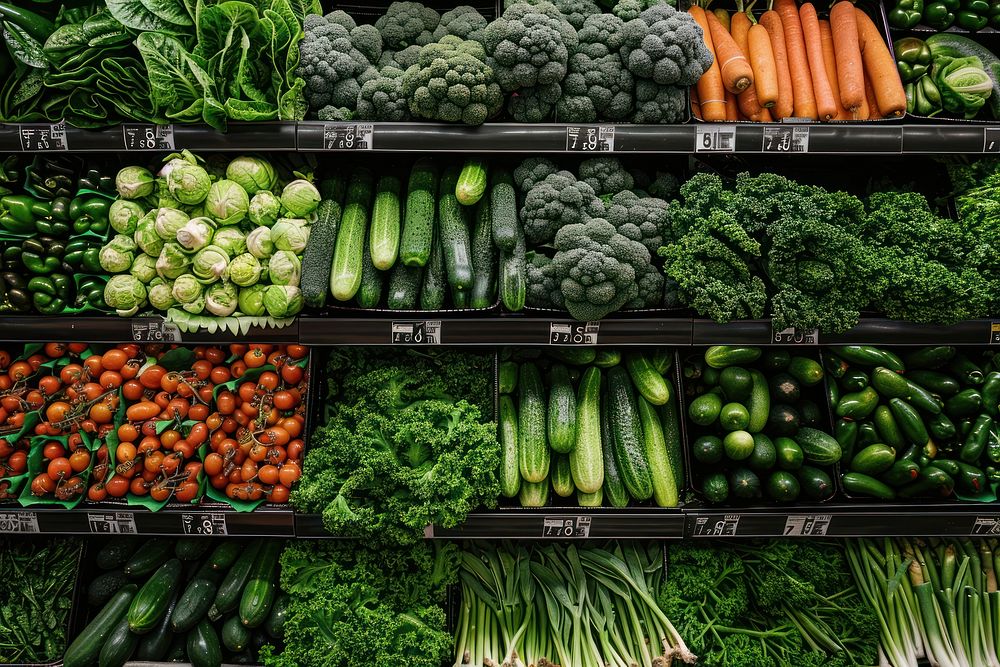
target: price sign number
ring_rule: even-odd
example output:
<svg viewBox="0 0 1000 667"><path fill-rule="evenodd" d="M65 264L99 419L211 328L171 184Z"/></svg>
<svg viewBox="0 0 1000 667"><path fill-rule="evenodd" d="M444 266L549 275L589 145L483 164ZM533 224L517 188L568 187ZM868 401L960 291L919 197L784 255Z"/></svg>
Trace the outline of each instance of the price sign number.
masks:
<svg viewBox="0 0 1000 667"><path fill-rule="evenodd" d="M191 514L181 514L182 530L184 534L203 535L228 535L225 513Z"/></svg>
<svg viewBox="0 0 1000 667"><path fill-rule="evenodd" d="M740 520L740 515L715 515L707 516L697 517L693 533L694 536L710 537L717 537L736 536L738 532L738 528Z"/></svg>
<svg viewBox="0 0 1000 667"><path fill-rule="evenodd" d="M780 344L813 345L819 345L819 329L810 329L804 330L791 327L780 330L777 330L772 327L772 342Z"/></svg>
<svg viewBox="0 0 1000 667"><path fill-rule="evenodd" d="M0 512L0 534L9 533L39 533L40 531L36 512Z"/></svg>
<svg viewBox="0 0 1000 667"><path fill-rule="evenodd" d="M163 321L153 320L146 321L140 320L131 322L132 334L133 340L137 342L158 342L177 343L182 341L179 327L175 324Z"/></svg>
<svg viewBox="0 0 1000 667"><path fill-rule="evenodd" d="M543 518L543 528L542 537L555 538L588 538L590 535L592 517L588 516L548 516Z"/></svg>
<svg viewBox="0 0 1000 667"><path fill-rule="evenodd" d="M578 345L591 346L597 344L600 322L589 322L582 324L553 323L549 327L549 344L560 345Z"/></svg>
<svg viewBox="0 0 1000 667"><path fill-rule="evenodd" d="M990 329L990 338L989 343L995 345L1000 344L1000 322L991 322Z"/></svg>
<svg viewBox="0 0 1000 667"><path fill-rule="evenodd" d="M566 126L566 151L595 152L613 152L615 148L615 126L580 127L574 126Z"/></svg>
<svg viewBox="0 0 1000 667"><path fill-rule="evenodd" d="M735 152L736 126L731 124L713 125L696 125L696 135L695 152Z"/></svg>
<svg viewBox="0 0 1000 667"><path fill-rule="evenodd" d="M125 123L122 127L124 146L126 150L175 150L174 130L172 125L130 124Z"/></svg>
<svg viewBox="0 0 1000 667"><path fill-rule="evenodd" d="M1000 517L990 517L976 517L971 533L973 535L987 535L996 536L1000 535Z"/></svg>
<svg viewBox="0 0 1000 667"><path fill-rule="evenodd" d="M426 321L398 322L394 321L391 325L391 343L405 345L441 345L441 331L442 325L441 321Z"/></svg>
<svg viewBox="0 0 1000 667"><path fill-rule="evenodd" d="M1000 152L1000 128L984 128L984 152Z"/></svg>
<svg viewBox="0 0 1000 667"><path fill-rule="evenodd" d="M374 128L373 124L325 124L323 132L324 149L329 150L373 150L373 144Z"/></svg>
<svg viewBox="0 0 1000 667"><path fill-rule="evenodd" d="M762 152L776 152L799 153L808 152L809 136L809 127L799 127L765 126L763 129Z"/></svg>
<svg viewBox="0 0 1000 667"><path fill-rule="evenodd" d="M19 125L19 137L22 150L28 152L61 151L69 150L66 135L66 128L65 121L54 124L32 125Z"/></svg>
<svg viewBox="0 0 1000 667"><path fill-rule="evenodd" d="M787 517L783 534L785 536L823 536L827 535L832 518L832 515L791 515Z"/></svg>
<svg viewBox="0 0 1000 667"><path fill-rule="evenodd" d="M136 534L137 532L134 516L131 512L107 512L103 513L87 513L90 533L117 534Z"/></svg>

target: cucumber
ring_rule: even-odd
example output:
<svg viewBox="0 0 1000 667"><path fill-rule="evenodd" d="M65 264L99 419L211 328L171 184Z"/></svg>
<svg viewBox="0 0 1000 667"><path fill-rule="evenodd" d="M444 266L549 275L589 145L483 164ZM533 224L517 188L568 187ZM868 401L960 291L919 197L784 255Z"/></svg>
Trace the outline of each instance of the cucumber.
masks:
<svg viewBox="0 0 1000 667"><path fill-rule="evenodd" d="M679 501L678 490L678 484L674 477L673 468L664 435L663 427L654 405L640 395L637 400L639 417L644 438L646 459L649 463L649 467L653 489L653 498L658 507L676 507Z"/></svg>
<svg viewBox="0 0 1000 667"><path fill-rule="evenodd" d="M711 367L719 369L733 365L743 365L751 363L760 358L761 354L761 348L757 347L747 347L718 345L709 348L705 351L704 358L706 363Z"/></svg>
<svg viewBox="0 0 1000 667"><path fill-rule="evenodd" d="M251 637L251 630L242 624L238 615L235 615L228 618L223 625L221 632L221 640L223 645L230 651L237 653L242 652L249 644Z"/></svg>
<svg viewBox="0 0 1000 667"><path fill-rule="evenodd" d="M847 472L842 477L842 481L845 491L855 494L863 495L885 500L890 500L895 498L895 492L891 487L880 481L868 475L857 472Z"/></svg>
<svg viewBox="0 0 1000 667"><path fill-rule="evenodd" d="M518 421L516 408L512 397L508 395L501 395L499 403L499 415L498 426L502 452L499 478L501 493L504 497L511 498L517 496L521 479L518 456Z"/></svg>
<svg viewBox="0 0 1000 667"><path fill-rule="evenodd" d="M752 433L759 433L766 427L770 409L770 395L767 381L763 373L755 369L750 369L752 384L750 396L747 406L749 414L749 421L746 429Z"/></svg>
<svg viewBox="0 0 1000 667"><path fill-rule="evenodd" d="M123 570L125 574L131 578L140 578L152 573L170 558L173 551L173 541L165 538L152 538L140 546L125 564Z"/></svg>
<svg viewBox="0 0 1000 667"><path fill-rule="evenodd" d="M799 481L791 472L778 470L772 473L768 478L766 485L766 490L769 497L776 502L791 502L797 499L801 490Z"/></svg>
<svg viewBox="0 0 1000 667"><path fill-rule="evenodd" d="M954 357L957 352L957 348L950 346L931 346L922 348L910 353L905 356L905 364L907 369L929 369L938 368L944 365Z"/></svg>
<svg viewBox="0 0 1000 667"><path fill-rule="evenodd" d="M989 76L992 82L992 94L986 99L994 119L1000 119L1000 73L1000 59L991 51L970 38L956 34L943 32L930 36L925 41L930 50L935 63L943 57L956 58L975 56L979 58L985 71Z"/></svg>
<svg viewBox="0 0 1000 667"><path fill-rule="evenodd" d="M477 159L467 159L464 164L455 184L454 194L458 202L465 206L476 205L485 194L488 182L487 173L487 164L485 160Z"/></svg>
<svg viewBox="0 0 1000 667"><path fill-rule="evenodd" d="M718 437L714 435L702 435L695 440L691 446L691 452L697 462L711 465L722 461L725 451L722 440Z"/></svg>
<svg viewBox="0 0 1000 667"><path fill-rule="evenodd" d="M867 387L870 381L869 375L865 371L860 368L850 368L840 380L840 387L847 391L852 392L859 391Z"/></svg>
<svg viewBox="0 0 1000 667"><path fill-rule="evenodd" d="M169 662L187 662L186 649L186 637L181 635L172 634L172 639L167 651L164 661Z"/></svg>
<svg viewBox="0 0 1000 667"><path fill-rule="evenodd" d="M603 489L599 489L596 493L588 494L577 490L577 502L579 507L601 507L603 504Z"/></svg>
<svg viewBox="0 0 1000 667"><path fill-rule="evenodd" d="M129 623L127 618L121 618L112 630L100 651L98 659L98 667L122 667L131 657L139 642L140 636L130 631Z"/></svg>
<svg viewBox="0 0 1000 667"><path fill-rule="evenodd" d="M713 473L706 476L702 482L702 492L709 503L717 504L727 502L729 495L729 483L726 477L723 473Z"/></svg>
<svg viewBox="0 0 1000 667"><path fill-rule="evenodd" d="M519 312L525 308L527 287L527 271L524 235L521 234L513 251L501 253L499 275L499 290L501 301L506 309L511 312Z"/></svg>
<svg viewBox="0 0 1000 667"><path fill-rule="evenodd" d="M448 167L442 176L438 201L438 227L442 244L446 278L452 290L464 292L471 289L473 282L473 271L469 227L465 213L453 192L458 173L457 167Z"/></svg>
<svg viewBox="0 0 1000 667"><path fill-rule="evenodd" d="M796 470L802 467L805 457L802 448L793 439L786 437L778 437L773 439L776 451L777 463L779 468L787 470Z"/></svg>
<svg viewBox="0 0 1000 667"><path fill-rule="evenodd" d="M340 204L326 198L317 208L317 220L311 225L308 241L302 256L300 286L304 304L313 308L320 308L325 305L329 289L329 282L338 229L342 213Z"/></svg>
<svg viewBox="0 0 1000 667"><path fill-rule="evenodd" d="M897 373L903 372L905 368L903 361L898 356L887 350L872 346L864 345L848 345L829 348L829 352L853 364L864 366L883 366Z"/></svg>
<svg viewBox="0 0 1000 667"><path fill-rule="evenodd" d="M609 413L611 417L612 443L616 463L623 482L631 497L636 500L647 500L653 495L653 486L649 464L643 444L643 436L634 388L626 370L619 365L609 370Z"/></svg>
<svg viewBox="0 0 1000 667"><path fill-rule="evenodd" d="M87 594L87 603L93 607L98 607L104 605L120 588L128 583L128 579L121 570L112 570L101 574L91 581L88 587Z"/></svg>
<svg viewBox="0 0 1000 667"><path fill-rule="evenodd" d="M339 227L332 261L330 277L330 291L335 299L342 302L351 300L357 293L361 285L363 260L368 222L368 214L371 198L373 176L368 169L360 168L351 178L345 206Z"/></svg>
<svg viewBox="0 0 1000 667"><path fill-rule="evenodd" d="M230 569L219 586L212 606L209 611L209 618L214 621L235 610L239 603L250 569L255 561L261 545L261 540L254 540L248 545L234 565Z"/></svg>
<svg viewBox="0 0 1000 667"><path fill-rule="evenodd" d="M524 481L535 484L539 484L548 477L550 460L546 435L546 413L544 389L540 372L532 362L521 363L519 373L518 438L519 470Z"/></svg>
<svg viewBox="0 0 1000 667"><path fill-rule="evenodd" d="M451 285L449 289L452 299L452 308L458 310L469 309L469 290L458 289Z"/></svg>
<svg viewBox="0 0 1000 667"><path fill-rule="evenodd" d="M209 557L207 562L212 569L225 571L229 569L236 561L245 548L245 543L238 540L230 539L226 539L221 541Z"/></svg>
<svg viewBox="0 0 1000 667"><path fill-rule="evenodd" d="M791 355L786 349L772 349L767 350L763 358L763 367L770 373L777 373L785 371L791 362Z"/></svg>
<svg viewBox="0 0 1000 667"><path fill-rule="evenodd" d="M961 390L961 386L959 382L950 376L943 373L931 370L919 370L911 370L906 373L906 378L929 392L945 397L949 397L957 393Z"/></svg>
<svg viewBox="0 0 1000 667"><path fill-rule="evenodd" d="M140 545L140 539L134 536L123 536L121 537L113 537L101 548L96 557L96 563L99 568L103 570L111 570L119 568L125 565Z"/></svg>
<svg viewBox="0 0 1000 667"><path fill-rule="evenodd" d="M832 496L835 490L832 480L826 472L818 468L811 466L802 466L796 473L797 477L799 481L802 494L809 500L824 500Z"/></svg>
<svg viewBox="0 0 1000 667"><path fill-rule="evenodd" d="M214 601L217 590L216 582L203 578L196 578L188 584L183 592L171 619L171 626L174 631L181 633L189 631L206 615Z"/></svg>
<svg viewBox="0 0 1000 667"><path fill-rule="evenodd" d="M170 601L180 580L183 568L181 562L176 559L170 559L159 568L146 582L132 601L127 616L130 629L137 634L144 634L154 629L166 613L169 607Z"/></svg>
<svg viewBox="0 0 1000 667"><path fill-rule="evenodd" d="M141 636L135 651L135 660L158 662L166 657L174 634L171 627L171 620L180 596L176 590L171 599L167 612L153 631Z"/></svg>
<svg viewBox="0 0 1000 667"><path fill-rule="evenodd" d="M568 454L574 448L576 441L576 397L570 379L568 371L563 364L554 364L550 371L549 394L547 417L547 433L549 446L557 453Z"/></svg>
<svg viewBox="0 0 1000 667"><path fill-rule="evenodd" d="M517 384L518 364L513 361L502 361L499 367L499 392L502 394L512 394L516 388Z"/></svg>
<svg viewBox="0 0 1000 667"><path fill-rule="evenodd" d="M594 362L597 356L597 352L595 348L574 347L554 347L547 351L549 356L567 365L586 366Z"/></svg>
<svg viewBox="0 0 1000 667"><path fill-rule="evenodd" d="M773 442L769 437L762 433L755 433L753 437L754 446L751 455L746 460L746 465L756 472L765 472L772 469L776 465L777 459L777 453Z"/></svg>
<svg viewBox="0 0 1000 667"><path fill-rule="evenodd" d="M877 476L891 468L895 460L896 452L886 444L876 443L866 447L855 454L850 463L850 469L855 472L863 473L872 476Z"/></svg>
<svg viewBox="0 0 1000 667"><path fill-rule="evenodd" d="M601 440L604 444L602 450L603 476L603 491L612 507L620 508L625 507L629 504L629 495L623 483L614 458L614 450L610 416L608 412L608 397L606 391L601 391L600 396L600 426Z"/></svg>
<svg viewBox="0 0 1000 667"><path fill-rule="evenodd" d="M794 377L787 373L782 372L772 376L768 382L769 392L771 396L776 402L783 403L793 403L798 401L801 396L801 387L798 381Z"/></svg>
<svg viewBox="0 0 1000 667"><path fill-rule="evenodd" d="M490 195L490 209L492 221L492 235L496 247L504 253L513 253L519 238L523 241L523 233L517 215L516 195L510 173L505 170L494 172L492 179L492 185Z"/></svg>
<svg viewBox="0 0 1000 667"><path fill-rule="evenodd" d="M553 490L559 497L570 497L575 493L576 489L572 477L570 469L569 458L567 454L561 454L553 451L551 455L550 472L550 478Z"/></svg>
<svg viewBox="0 0 1000 667"><path fill-rule="evenodd" d="M420 291L420 310L440 310L444 308L446 297L446 281L444 271L444 263L439 234L435 229L433 235L431 255L426 265L423 269Z"/></svg>
<svg viewBox="0 0 1000 667"><path fill-rule="evenodd" d="M484 309L493 305L495 301L498 257L493 242L491 234L491 221L489 201L484 199L477 204L473 216L475 222L472 235L471 244L473 275L473 283L470 296L470 307L474 309Z"/></svg>
<svg viewBox="0 0 1000 667"><path fill-rule="evenodd" d="M369 252L373 267L381 271L387 271L395 264L399 250L401 217L400 195L401 185L400 179L392 175L385 175L380 177L376 186L369 237Z"/></svg>
<svg viewBox="0 0 1000 667"><path fill-rule="evenodd" d="M898 494L900 498L909 498L924 495L938 495L942 497L951 496L956 483L950 474L932 464L925 467L921 470L919 478L915 481L899 489Z"/></svg>
<svg viewBox="0 0 1000 667"><path fill-rule="evenodd" d="M841 396L836 408L836 414L838 417L847 418L854 420L861 420L866 418L874 411L878 404L880 399L879 393L871 385L858 392L847 393Z"/></svg>
<svg viewBox="0 0 1000 667"><path fill-rule="evenodd" d="M903 435L897 424L890 408L886 405L879 405L873 414L873 421L880 437L883 442L893 448L902 449L906 443Z"/></svg>
<svg viewBox="0 0 1000 667"><path fill-rule="evenodd" d="M803 427L798 430L794 437L795 442L801 447L806 461L816 465L832 465L840 461L842 450L837 440L827 433L813 428Z"/></svg>
<svg viewBox="0 0 1000 667"><path fill-rule="evenodd" d="M659 347L654 350L650 356L650 360L657 372L664 376L669 371L673 364L674 360L674 353L671 348ZM620 356L615 350L600 351L605 354L614 354ZM619 362L617 362L608 365L614 365Z"/></svg>
<svg viewBox="0 0 1000 667"><path fill-rule="evenodd" d="M674 479L678 494L682 491L685 483L684 464L682 449L682 438L680 426L680 418L678 402L675 396L660 408L660 416L663 429L663 434Z"/></svg>
<svg viewBox="0 0 1000 667"><path fill-rule="evenodd" d="M425 266L430 259L434 235L436 202L438 187L438 172L432 160L428 158L423 158L416 161L411 170L408 183L404 218L399 251L399 259L407 266Z"/></svg>
<svg viewBox="0 0 1000 667"><path fill-rule="evenodd" d="M898 487L903 486L912 482L918 478L920 473L920 468L918 464L912 461L906 460L897 460L878 478L883 482L893 487Z"/></svg>
<svg viewBox="0 0 1000 667"><path fill-rule="evenodd" d="M381 302L383 286L383 273L375 268L370 253L364 252L362 256L361 279L360 285L356 295L356 300L359 307L363 309L370 309L377 308Z"/></svg>
<svg viewBox="0 0 1000 667"><path fill-rule="evenodd" d="M518 496L522 507L544 507L548 504L549 492L551 486L547 478L539 482L535 483L526 481L522 482Z"/></svg>
<svg viewBox="0 0 1000 667"><path fill-rule="evenodd" d="M692 422L701 426L708 426L715 422L718 418L722 408L722 398L717 394L712 392L703 394L692 401L688 406L688 415Z"/></svg>
<svg viewBox="0 0 1000 667"><path fill-rule="evenodd" d="M800 356L793 356L786 371L795 378L802 384L806 386L812 386L822 381L824 374L822 366L816 360Z"/></svg>
<svg viewBox="0 0 1000 667"><path fill-rule="evenodd" d="M669 401L671 396L670 388L660 372L658 372L647 355L641 352L630 352L625 357L626 367L635 387L646 400L655 405L663 405Z"/></svg>
<svg viewBox="0 0 1000 667"><path fill-rule="evenodd" d="M222 654L218 636L215 630L207 620L202 620L186 635L186 651L192 667L220 667L222 663Z"/></svg>
<svg viewBox="0 0 1000 667"><path fill-rule="evenodd" d="M176 541L174 551L175 556L180 560L185 561L192 561L200 559L208 550L212 544L211 540L199 536L194 538L181 538Z"/></svg>
<svg viewBox="0 0 1000 667"><path fill-rule="evenodd" d="M746 468L737 468L731 472L729 482L732 495L737 498L743 500L748 500L760 498L761 494L761 483L759 477L752 471Z"/></svg>
<svg viewBox="0 0 1000 667"><path fill-rule="evenodd" d="M927 444L929 438L927 430L919 413L913 406L898 397L889 400L890 409L900 430L909 443L920 446Z"/></svg>
<svg viewBox="0 0 1000 667"><path fill-rule="evenodd" d="M421 274L426 271L418 267L413 267L398 263L390 272L387 297L387 307L391 310L414 310L418 308L418 302L421 297Z"/></svg>
<svg viewBox="0 0 1000 667"><path fill-rule="evenodd" d="M73 642L69 645L63 658L63 667L87 667L96 661L107 639L122 620L126 618L131 603L138 590L136 584L128 584L119 589L91 622L81 631Z"/></svg>
<svg viewBox="0 0 1000 667"><path fill-rule="evenodd" d="M722 389L725 396L729 401L743 403L749 400L753 384L752 377L748 369L738 366L730 366L723 369L719 374L719 387Z"/></svg>
<svg viewBox="0 0 1000 667"><path fill-rule="evenodd" d="M274 601L279 558L283 548L282 541L275 539L267 539L261 547L256 561L250 571L243 592L239 607L239 614L242 624L249 628L256 628L266 620Z"/></svg>
<svg viewBox="0 0 1000 667"><path fill-rule="evenodd" d="M280 592L275 600L270 613L264 623L264 630L273 639L282 639L284 634L284 626L288 616L291 603L291 598L286 592Z"/></svg>
<svg viewBox="0 0 1000 667"><path fill-rule="evenodd" d="M774 435L785 436L793 435L798 430L801 425L801 418L797 410L788 405L780 404L772 404L770 408L766 430Z"/></svg>

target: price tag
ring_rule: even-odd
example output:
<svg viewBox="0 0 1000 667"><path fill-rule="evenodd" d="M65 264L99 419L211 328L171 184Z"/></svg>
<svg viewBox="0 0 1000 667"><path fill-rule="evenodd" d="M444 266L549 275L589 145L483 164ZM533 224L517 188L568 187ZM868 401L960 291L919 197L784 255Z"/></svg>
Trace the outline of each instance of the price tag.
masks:
<svg viewBox="0 0 1000 667"><path fill-rule="evenodd" d="M977 516L970 535L991 535L993 536L1000 535L1000 517L981 517Z"/></svg>
<svg viewBox="0 0 1000 667"><path fill-rule="evenodd" d="M784 126L768 125L763 128L762 152L797 153L803 153L808 152L809 134L809 128L797 126Z"/></svg>
<svg viewBox="0 0 1000 667"><path fill-rule="evenodd" d="M775 330L772 323L772 342L779 344L806 345L819 345L819 329L814 329L803 330L791 327L781 330Z"/></svg>
<svg viewBox="0 0 1000 667"><path fill-rule="evenodd" d="M695 127L696 136L695 152L735 152L736 125L728 124L718 125L714 124L702 124Z"/></svg>
<svg viewBox="0 0 1000 667"><path fill-rule="evenodd" d="M5 533L39 533L38 517L36 512L0 512L0 534Z"/></svg>
<svg viewBox="0 0 1000 667"><path fill-rule="evenodd" d="M189 514L181 514L182 530L184 534L203 535L228 535L225 513Z"/></svg>
<svg viewBox="0 0 1000 667"><path fill-rule="evenodd" d="M555 538L589 538L591 526L592 517L588 516L546 516L543 520L543 528L542 537Z"/></svg>
<svg viewBox="0 0 1000 667"><path fill-rule="evenodd" d="M734 515L723 515L701 516L697 517L694 528L693 536L709 537L728 536L736 536L738 531L738 527L740 520L740 515L736 514Z"/></svg>
<svg viewBox="0 0 1000 667"><path fill-rule="evenodd" d="M785 536L823 536L827 535L830 523L832 519L832 515L791 515L787 517L783 534Z"/></svg>
<svg viewBox="0 0 1000 667"><path fill-rule="evenodd" d="M990 331L989 344L995 345L1000 344L1000 322L991 322Z"/></svg>
<svg viewBox="0 0 1000 667"><path fill-rule="evenodd" d="M373 150L374 124L324 124L323 146L325 150Z"/></svg>
<svg viewBox="0 0 1000 667"><path fill-rule="evenodd" d="M615 126L584 127L572 126L566 126L566 151L595 152L613 152L615 148Z"/></svg>
<svg viewBox="0 0 1000 667"><path fill-rule="evenodd" d="M414 321L410 322L402 321L392 321L391 326L391 343L405 345L440 345L442 321Z"/></svg>
<svg viewBox="0 0 1000 667"><path fill-rule="evenodd" d="M125 150L175 150L173 125L160 125L125 123L122 127L124 146Z"/></svg>
<svg viewBox="0 0 1000 667"><path fill-rule="evenodd" d="M1000 152L1000 128L984 128L984 152Z"/></svg>
<svg viewBox="0 0 1000 667"><path fill-rule="evenodd" d="M178 343L182 341L181 334L179 327L175 324L160 320L133 320L131 324L133 340L137 342L153 342Z"/></svg>
<svg viewBox="0 0 1000 667"><path fill-rule="evenodd" d="M560 345L575 345L592 346L597 344L600 321L580 324L556 323L550 323L549 336L549 344Z"/></svg>
<svg viewBox="0 0 1000 667"><path fill-rule="evenodd" d="M22 150L28 152L67 151L68 147L65 120L55 124L25 125L19 125L19 137Z"/></svg>
<svg viewBox="0 0 1000 667"><path fill-rule="evenodd" d="M117 534L137 534L134 515L130 512L106 512L104 513L87 513L90 533Z"/></svg>

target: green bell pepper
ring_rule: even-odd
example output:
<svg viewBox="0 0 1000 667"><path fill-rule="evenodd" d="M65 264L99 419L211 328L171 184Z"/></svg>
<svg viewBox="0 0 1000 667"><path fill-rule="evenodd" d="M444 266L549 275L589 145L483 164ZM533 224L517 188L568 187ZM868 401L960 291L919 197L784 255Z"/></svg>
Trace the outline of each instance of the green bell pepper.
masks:
<svg viewBox="0 0 1000 667"><path fill-rule="evenodd" d="M951 26L955 19L955 14L960 10L961 4L961 0L934 0L931 2L925 2L923 18L924 23L936 30L943 30Z"/></svg>
<svg viewBox="0 0 1000 667"><path fill-rule="evenodd" d="M914 37L906 37L894 41L893 46L898 71L903 83L909 83L917 80L929 71L933 59L930 47L921 39Z"/></svg>
<svg viewBox="0 0 1000 667"><path fill-rule="evenodd" d="M48 277L36 277L31 279L28 284L28 290L31 294L33 305L40 314L47 315L58 315L72 302L72 281L70 277L63 274L54 274Z"/></svg>
<svg viewBox="0 0 1000 667"><path fill-rule="evenodd" d="M100 265L99 257L101 244L85 239L81 239L72 242L66 246L66 252L63 258L64 270L71 273L75 272L92 273L100 274L104 272Z"/></svg>
<svg viewBox="0 0 1000 667"><path fill-rule="evenodd" d="M912 28L918 24L921 20L924 9L924 0L897 0L892 8L888 11L888 21L892 27L900 29L907 29Z"/></svg>
<svg viewBox="0 0 1000 667"><path fill-rule="evenodd" d="M72 220L71 203L69 199L65 197L59 197L51 202L51 216L57 220L68 222Z"/></svg>
<svg viewBox="0 0 1000 667"><path fill-rule="evenodd" d="M990 3L986 0L961 0L961 8L956 14L955 24L963 29L971 31L977 31L985 27L989 21Z"/></svg>
<svg viewBox="0 0 1000 667"><path fill-rule="evenodd" d="M32 225L37 217L45 217L51 214L51 207L27 195L9 195L0 199L0 204L7 212L12 217L19 222Z"/></svg>
<svg viewBox="0 0 1000 667"><path fill-rule="evenodd" d="M105 284L102 279L95 277L89 277L81 280L77 288L77 294L75 302L75 306L78 308L89 306L102 309L106 307L103 295Z"/></svg>
<svg viewBox="0 0 1000 667"><path fill-rule="evenodd" d="M35 225L33 220L27 223L15 219L9 212L5 212L0 215L0 225L5 231L16 234L27 234L35 231Z"/></svg>
<svg viewBox="0 0 1000 667"><path fill-rule="evenodd" d="M18 245L10 246L4 249L2 257L3 269L6 271L18 271L23 269L23 264L21 260L22 248Z"/></svg>
<svg viewBox="0 0 1000 667"><path fill-rule="evenodd" d="M38 233L49 236L60 237L64 237L68 235L71 228L69 224L64 222L55 221L48 219L41 219L36 221L35 226Z"/></svg>
<svg viewBox="0 0 1000 667"><path fill-rule="evenodd" d="M990 0L990 7L988 13L988 25L996 29L1000 29L1000 0Z"/></svg>

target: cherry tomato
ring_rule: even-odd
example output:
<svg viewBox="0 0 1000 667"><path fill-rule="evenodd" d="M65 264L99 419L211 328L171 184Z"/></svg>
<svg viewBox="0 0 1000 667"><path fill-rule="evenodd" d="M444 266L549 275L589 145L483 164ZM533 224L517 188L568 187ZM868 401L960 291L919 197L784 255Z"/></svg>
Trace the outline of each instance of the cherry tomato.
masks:
<svg viewBox="0 0 1000 667"><path fill-rule="evenodd" d="M47 474L54 480L58 480L65 479L72 476L72 466L68 458L60 457L50 461L47 467Z"/></svg>
<svg viewBox="0 0 1000 667"><path fill-rule="evenodd" d="M209 379L213 366L212 362L203 359L197 361L192 364L192 369L199 380L205 380Z"/></svg>
<svg viewBox="0 0 1000 667"><path fill-rule="evenodd" d="M70 456L69 461L72 469L74 473L79 473L85 471L90 464L91 458L90 452L85 448L79 448Z"/></svg>
<svg viewBox="0 0 1000 667"><path fill-rule="evenodd" d="M105 370L102 361L102 355L94 354L84 360L83 365L90 377L97 377Z"/></svg>
<svg viewBox="0 0 1000 667"><path fill-rule="evenodd" d="M304 376L304 371L302 367L291 364L285 364L281 370L281 376L283 381L288 385L298 385L302 380Z"/></svg>
<svg viewBox="0 0 1000 667"><path fill-rule="evenodd" d="M141 399L145 389L139 381L131 379L122 384L122 394L125 399L129 401L137 401Z"/></svg>
<svg viewBox="0 0 1000 667"><path fill-rule="evenodd" d="M280 380L277 374L271 371L266 371L261 374L257 381L258 387L268 391L272 391L276 389Z"/></svg>
<svg viewBox="0 0 1000 667"><path fill-rule="evenodd" d="M131 493L137 496L144 496L148 494L149 488L148 483L142 476L136 476L131 480L130 489Z"/></svg>
<svg viewBox="0 0 1000 667"><path fill-rule="evenodd" d="M101 364L106 370L115 371L119 371L126 365L129 360L129 356L124 351L117 349L111 349L103 354Z"/></svg>
<svg viewBox="0 0 1000 667"><path fill-rule="evenodd" d="M306 346L290 344L285 349L287 355L293 359L303 359L308 353L308 349Z"/></svg>
<svg viewBox="0 0 1000 667"><path fill-rule="evenodd" d="M186 481L179 485L175 493L175 497L178 502L192 502L197 496L199 489L198 483L194 481Z"/></svg>
<svg viewBox="0 0 1000 667"><path fill-rule="evenodd" d="M130 480L122 475L116 475L105 481L105 487L107 494L113 497L123 497L129 492Z"/></svg>
<svg viewBox="0 0 1000 667"><path fill-rule="evenodd" d="M142 386L148 389L161 389L161 383L164 376L167 373L166 369L158 365L152 365L143 370L137 379Z"/></svg>
<svg viewBox="0 0 1000 667"><path fill-rule="evenodd" d="M38 387L46 396L50 396L54 394L62 388L62 383L59 377L51 375L47 375L39 379L38 383Z"/></svg>
<svg viewBox="0 0 1000 667"><path fill-rule="evenodd" d="M269 502L283 504L288 502L290 493L288 487L281 485L277 485L272 488L268 497Z"/></svg>
<svg viewBox="0 0 1000 667"><path fill-rule="evenodd" d="M286 411L294 408L296 404L293 395L287 391L277 391L273 397L273 403L276 408Z"/></svg>
<svg viewBox="0 0 1000 667"><path fill-rule="evenodd" d="M29 363L22 361L12 363L8 370L8 375L12 381L17 382L23 381L30 377L34 372L34 370ZM63 373L74 364L69 366L63 368Z"/></svg>
<svg viewBox="0 0 1000 667"><path fill-rule="evenodd" d="M131 461L135 458L137 452L136 447L131 443L121 442L116 449L115 459L119 464Z"/></svg>
<svg viewBox="0 0 1000 667"><path fill-rule="evenodd" d="M276 484L279 480L279 469L273 465L267 464L259 468L257 474L260 481L265 484Z"/></svg>
<svg viewBox="0 0 1000 667"><path fill-rule="evenodd" d="M297 465L287 463L279 469L279 479L282 485L289 487L301 476L301 472Z"/></svg>
<svg viewBox="0 0 1000 667"><path fill-rule="evenodd" d="M31 481L31 491L34 496L43 496L53 492L56 486L55 481L48 475L44 473L40 473Z"/></svg>
<svg viewBox="0 0 1000 667"><path fill-rule="evenodd" d="M262 366L266 363L266 353L259 348L249 350L242 359L248 368L258 368Z"/></svg>
<svg viewBox="0 0 1000 667"><path fill-rule="evenodd" d="M62 443L57 441L50 441L45 444L43 448L43 458L50 461L67 455L66 449Z"/></svg>
<svg viewBox="0 0 1000 667"><path fill-rule="evenodd" d="M88 499L92 502L102 502L107 498L108 494L104 483L100 482L91 486L88 491Z"/></svg>
<svg viewBox="0 0 1000 667"><path fill-rule="evenodd" d="M120 387L123 381L122 375L116 371L111 371L109 370L104 372L100 375L99 384L106 389L114 389Z"/></svg>
<svg viewBox="0 0 1000 667"><path fill-rule="evenodd" d="M204 358L213 364L218 365L224 362L226 358L226 354L220 347L210 347L205 350Z"/></svg>

